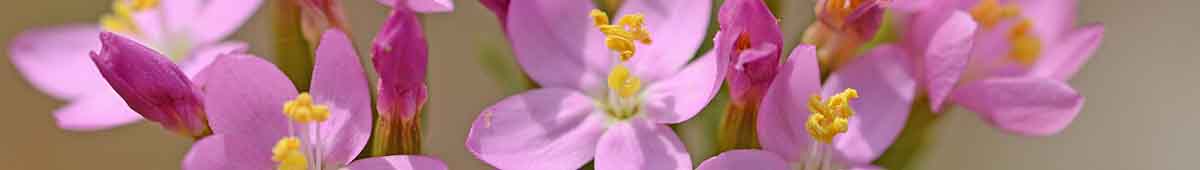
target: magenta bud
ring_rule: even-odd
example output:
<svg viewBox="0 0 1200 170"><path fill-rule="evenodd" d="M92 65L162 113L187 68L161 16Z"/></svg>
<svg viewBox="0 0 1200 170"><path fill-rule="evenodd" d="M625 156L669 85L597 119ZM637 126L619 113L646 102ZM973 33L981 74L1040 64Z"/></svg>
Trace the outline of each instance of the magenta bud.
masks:
<svg viewBox="0 0 1200 170"><path fill-rule="evenodd" d="M721 32L716 39L717 53L729 64L723 64L728 73L725 79L728 83L732 99L735 105L755 105L759 102L774 78L780 63L780 55L782 44L782 36L780 28L774 16L762 1L752 0L732 0L722 5L719 15L719 24Z"/></svg>
<svg viewBox="0 0 1200 170"><path fill-rule="evenodd" d="M122 97L131 108L147 119L158 123L169 130L196 138L206 136L210 134L204 110L204 105L200 91L177 66L166 57L159 53L132 40L110 32L104 32L100 34L102 46L100 53L93 52L89 54L102 75L116 92Z"/></svg>
<svg viewBox="0 0 1200 170"><path fill-rule="evenodd" d="M375 69L379 76L379 99L377 107L381 113L381 117L388 118L398 116L402 118L412 117L426 101L426 89L425 84L428 52L427 43L418 19L413 11L404 9L394 9L391 15L373 42L373 58Z"/></svg>

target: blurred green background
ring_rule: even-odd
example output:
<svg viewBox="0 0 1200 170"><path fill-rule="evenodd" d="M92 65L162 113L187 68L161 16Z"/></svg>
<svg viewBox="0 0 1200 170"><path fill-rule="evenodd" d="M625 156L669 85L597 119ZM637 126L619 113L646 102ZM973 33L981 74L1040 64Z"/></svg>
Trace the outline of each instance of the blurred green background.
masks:
<svg viewBox="0 0 1200 170"><path fill-rule="evenodd" d="M1123 1L1119 0L1088 0L1080 2L1078 23L1103 22L1107 31L1102 47L1072 82L1087 98L1086 107L1072 125L1057 137L1029 138L1003 134L987 126L972 113L957 109L947 114L933 132L932 146L918 164L920 169L1194 169L1195 153L1200 153L1200 122L1200 104L1200 59L1194 51L1200 48L1200 25L1194 12L1200 1L1168 0ZM63 104L31 87L13 67L8 58L8 48L3 48L0 63L0 107L4 116L0 121L0 164L1 169L177 169L190 144L190 139L167 133L154 124L140 123L107 131L90 133L69 132L57 129L49 112ZM511 55L494 16L474 0L456 0L454 13L423 16L430 47L430 102L425 130L424 151L447 162L452 169L486 169L486 165L472 157L463 145L468 128L478 111L503 97L516 92L510 89L512 82L498 81L489 74L497 69L479 66L482 54ZM109 0L50 0L24 1L8 0L0 7L0 47L7 47L13 36L27 29L74 23L94 23L100 14L109 12ZM371 0L343 0L356 43L364 55L368 43L386 16L388 9ZM261 11L232 38L252 43L252 53L272 57L267 11ZM788 37L795 37L810 20L813 0L782 0L780 17ZM681 131L690 148L709 141L703 128L688 126ZM711 115L695 121L712 120Z"/></svg>

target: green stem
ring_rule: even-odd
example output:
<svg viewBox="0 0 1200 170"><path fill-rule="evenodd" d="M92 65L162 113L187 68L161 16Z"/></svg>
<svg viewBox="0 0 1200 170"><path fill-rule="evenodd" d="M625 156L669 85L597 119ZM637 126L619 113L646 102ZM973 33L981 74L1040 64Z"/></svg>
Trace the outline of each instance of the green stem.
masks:
<svg viewBox="0 0 1200 170"><path fill-rule="evenodd" d="M939 113L933 113L926 99L918 98L912 106L911 112L905 126L900 135L889 149L878 159L873 163L886 169L897 170L914 169L914 161L923 155L929 142L930 134L934 130L934 126L938 121L940 117Z"/></svg>
<svg viewBox="0 0 1200 170"><path fill-rule="evenodd" d="M729 106L725 115L720 123L720 128L717 129L717 143L718 147L717 154L729 150L742 149L756 149L761 148L758 141L756 130L756 119L758 108L754 105L739 105L732 102Z"/></svg>
<svg viewBox="0 0 1200 170"><path fill-rule="evenodd" d="M274 8L273 32L275 37L273 40L275 46L276 62L283 71L300 91L307 91L309 87L313 63L313 56L311 47L304 37L301 22L301 6L294 0L275 0L273 4Z"/></svg>

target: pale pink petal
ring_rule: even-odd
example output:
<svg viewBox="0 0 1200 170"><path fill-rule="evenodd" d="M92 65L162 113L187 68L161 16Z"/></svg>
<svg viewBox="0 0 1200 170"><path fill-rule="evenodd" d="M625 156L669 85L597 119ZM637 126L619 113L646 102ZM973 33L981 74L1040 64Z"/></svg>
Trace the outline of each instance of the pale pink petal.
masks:
<svg viewBox="0 0 1200 170"><path fill-rule="evenodd" d="M715 56L711 51L669 79L657 82L649 86L645 92L644 106L648 114L648 118L658 123L662 123L673 124L688 120L696 114L710 102L720 88L723 81L719 75Z"/></svg>
<svg viewBox="0 0 1200 170"><path fill-rule="evenodd" d="M103 130L136 122L143 118L131 109L120 97L117 93L110 88L110 90L99 92L90 96L72 100L70 103L55 110L53 114L57 124L61 128L74 131L90 131Z"/></svg>
<svg viewBox="0 0 1200 170"><path fill-rule="evenodd" d="M466 147L479 159L499 169L572 169L579 168L593 158L597 143L605 129L606 119L602 112L594 106L594 102L590 97L578 92L561 88L545 88L529 91L506 98L482 111L473 123L466 142Z"/></svg>
<svg viewBox="0 0 1200 170"><path fill-rule="evenodd" d="M206 85L205 102L210 126L214 134L234 134L245 135L235 140L265 141L275 142L288 133L288 120L282 113L283 103L294 98L299 94L291 82L276 66L265 60L254 56L237 54L219 57L206 72L210 74Z"/></svg>
<svg viewBox="0 0 1200 170"><path fill-rule="evenodd" d="M849 170L884 170L884 168L872 165L866 164L864 165L856 165L850 166Z"/></svg>
<svg viewBox="0 0 1200 170"><path fill-rule="evenodd" d="M810 113L806 104L812 95L819 95L820 82L816 54L814 47L806 45L800 45L793 49L787 61L782 65L778 74L760 105L757 120L757 127L759 141L764 150L776 153L787 160L792 161L802 160L806 155L808 147L812 140L810 136L803 127Z"/></svg>
<svg viewBox="0 0 1200 170"><path fill-rule="evenodd" d="M351 170L447 170L448 168L446 164L440 160L432 157L411 155L394 155L396 156L373 157L355 161L349 164L348 168Z"/></svg>
<svg viewBox="0 0 1200 170"><path fill-rule="evenodd" d="M449 12L454 9L454 3L450 0L375 0L378 2L387 6L395 8L395 2L405 2L406 7L414 11L422 13L430 13Z"/></svg>
<svg viewBox="0 0 1200 170"><path fill-rule="evenodd" d="M215 134L204 138L194 143L182 162L182 170L256 170L275 169L275 163L271 159L272 155L271 150L275 141L252 140L243 140L243 138L255 138L257 137L235 134Z"/></svg>
<svg viewBox="0 0 1200 170"><path fill-rule="evenodd" d="M631 71L636 75L646 80L658 80L667 78L676 72L692 58L703 41L707 28L712 4L711 0L652 0L625 1L618 15L609 17L615 20L620 17L635 14L642 14L645 18L645 26L650 33L652 43L648 45L637 44L637 51L634 56L629 62Z"/></svg>
<svg viewBox="0 0 1200 170"><path fill-rule="evenodd" d="M168 38L167 34L169 30L165 30L165 21L163 20L164 14L162 9L149 9L147 10L133 13L131 17L134 27L138 31L134 33L128 32L116 32L121 35L131 37L140 42L156 49L164 49L162 45L167 44ZM108 31L117 31L115 30L105 30Z"/></svg>
<svg viewBox="0 0 1200 170"><path fill-rule="evenodd" d="M33 29L15 36L9 47L9 56L16 69L36 88L56 98L66 100L82 98L106 91L112 91L88 56L90 51L99 50L101 45L97 37L101 31L96 25L69 25L65 26Z"/></svg>
<svg viewBox="0 0 1200 170"><path fill-rule="evenodd" d="M196 48L188 58L178 63L183 72L193 79L193 82L196 82L197 76L202 70L206 68L219 56L229 54L246 53L249 48L247 43L242 42L226 42L217 44L202 46Z"/></svg>
<svg viewBox="0 0 1200 170"><path fill-rule="evenodd" d="M931 107L934 112L940 112L944 102L949 95L951 90L958 81L966 67L971 50L971 46L977 24L972 19L970 15L962 11L958 11L953 13L938 27L924 53L921 64L922 69L921 74L921 79L928 93Z"/></svg>
<svg viewBox="0 0 1200 170"><path fill-rule="evenodd" d="M1014 67L1014 66L1023 68L1027 67L1015 62L1008 56L1011 49L1011 42L1009 41L1010 29L1018 23L1011 21L1002 21L988 29L977 31L970 52L966 70L962 75L964 77L959 81L969 81L992 76L999 76L1007 74L1000 72L1002 68ZM1027 69L1016 70L1017 71L1027 71ZM1015 75L1023 75L1023 73Z"/></svg>
<svg viewBox="0 0 1200 170"><path fill-rule="evenodd" d="M955 90L952 97L953 101L966 109L977 113L986 121L996 127L1007 132L1023 135L1034 136L1044 136L1056 134L1067 127L1083 108L1084 98L1076 91L1063 81L1048 78L1026 77L1018 78L1000 78L980 80L965 84Z"/></svg>
<svg viewBox="0 0 1200 170"><path fill-rule="evenodd" d="M367 142L371 134L372 113L371 106L371 98L364 70L348 37L340 31L331 29L325 33L315 52L312 82L310 91L315 103L328 105L330 109L329 119L320 123L322 142L326 152L322 158L328 163L345 164L358 155Z"/></svg>
<svg viewBox="0 0 1200 170"><path fill-rule="evenodd" d="M161 28L168 32L181 31L188 31L188 28L195 25L198 16L204 2L200 0L161 0L160 4L162 15L161 19L165 28ZM193 42L199 42L198 40Z"/></svg>
<svg viewBox="0 0 1200 170"><path fill-rule="evenodd" d="M223 39L235 32L252 16L254 15L261 5L263 0L208 0L206 4L202 7L196 7L199 13L193 14L194 18L188 18L185 20L191 23L189 30L175 30L178 31L187 31L194 40L192 42L199 44L203 44L214 43ZM177 0L165 0L168 1L179 1ZM170 19L179 19L177 18L167 18Z"/></svg>
<svg viewBox="0 0 1200 170"><path fill-rule="evenodd" d="M764 170L786 170L791 169L789 162L773 153L760 150L732 150L720 154L702 162L697 168L697 170L741 170L745 169Z"/></svg>
<svg viewBox="0 0 1200 170"><path fill-rule="evenodd" d="M692 169L690 157L682 142L670 127L655 123L649 120L635 118L621 122L613 123L599 140L599 144L596 149L595 169L649 170Z"/></svg>
<svg viewBox="0 0 1200 170"><path fill-rule="evenodd" d="M617 56L604 46L604 36L595 26L589 12L595 8L590 1L536 0L512 1L507 20L507 28L509 37L518 62L529 76L543 87L551 87L568 88L584 91L590 94L599 94L603 92L605 77Z"/></svg>
<svg viewBox="0 0 1200 170"><path fill-rule="evenodd" d="M834 140L835 148L845 160L853 164L867 164L874 160L888 148L904 127L916 92L916 82L911 73L913 68L900 48L893 46L879 46L868 53L841 67L828 78L822 92L822 96L832 96L848 88L852 88L858 90L859 98L851 100L850 105L856 114L850 119L848 132L836 136Z"/></svg>
<svg viewBox="0 0 1200 170"><path fill-rule="evenodd" d="M1081 68L1100 46L1104 35L1104 27L1099 24L1085 26L1067 34L1055 44L1046 46L1049 47L1034 66L1032 72L1035 76L1046 77L1064 81L1071 79Z"/></svg>
<svg viewBox="0 0 1200 170"><path fill-rule="evenodd" d="M32 86L53 97L69 101L67 105L57 109L53 114L59 127L69 130L82 131L102 130L131 123L141 120L141 116L131 110L102 77L88 56L88 52L100 49L100 41L96 38L100 32L99 27L92 25L69 25L57 27L33 29L19 34L11 42L9 49L10 59L14 66Z"/></svg>
<svg viewBox="0 0 1200 170"><path fill-rule="evenodd" d="M1044 41L1047 40L1055 40L1061 38L1060 35L1065 35L1071 29L1075 22L1077 11L1076 6L1078 0L1015 0L1014 3L1020 6L1021 15L1031 20L1034 25L1034 30L1038 37L1044 39L1043 44L1055 41Z"/></svg>

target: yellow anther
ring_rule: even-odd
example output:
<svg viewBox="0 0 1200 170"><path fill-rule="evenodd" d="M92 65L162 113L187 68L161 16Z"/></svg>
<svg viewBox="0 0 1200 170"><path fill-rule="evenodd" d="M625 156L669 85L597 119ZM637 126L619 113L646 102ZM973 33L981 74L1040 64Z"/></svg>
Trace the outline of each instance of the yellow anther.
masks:
<svg viewBox="0 0 1200 170"><path fill-rule="evenodd" d="M600 27L608 25L609 21L609 19L607 15L604 11L597 9L593 9L590 13L594 21L594 23L596 27Z"/></svg>
<svg viewBox="0 0 1200 170"><path fill-rule="evenodd" d="M808 105L809 109L812 113L807 121L805 126L807 130L814 139L823 143L829 144L836 135L843 133L848 129L848 120L855 114L849 103L852 99L858 98L857 90L851 88L847 88L841 93L831 96L830 99L822 103L821 97L815 95L810 98Z"/></svg>
<svg viewBox="0 0 1200 170"><path fill-rule="evenodd" d="M1009 35L1009 40L1011 44L1011 48L1009 54L1009 56L1019 63L1027 65L1032 65L1037 60L1041 50L1041 43L1039 38L1032 33L1033 25L1032 21L1025 19L1018 23L1011 31Z"/></svg>
<svg viewBox="0 0 1200 170"><path fill-rule="evenodd" d="M983 28L989 28L997 24L1004 19L1014 17L1018 17L1020 14L1020 7L1013 4L1003 5L995 0L982 0L970 10L971 14L975 20L983 26Z"/></svg>
<svg viewBox="0 0 1200 170"><path fill-rule="evenodd" d="M615 25L609 23L608 15L604 12L594 8L591 13L595 25L600 31L606 35L605 44L611 49L619 53L622 61L630 60L636 51L635 43L639 42L643 44L648 44L652 43L649 31L644 27L645 17L641 14L634 14L623 16L619 19Z"/></svg>
<svg viewBox="0 0 1200 170"><path fill-rule="evenodd" d="M112 13L103 15L100 20L100 24L105 30L113 32L123 33L131 35L137 34L140 31L134 25L132 17L134 13L152 9L158 6L158 0L114 0L111 6L112 10Z"/></svg>
<svg viewBox="0 0 1200 170"><path fill-rule="evenodd" d="M285 137L277 142L272 151L273 155L272 160L277 163L277 170L306 170L308 165L308 161L305 155L300 151L301 147L301 144L299 139L295 137Z"/></svg>
<svg viewBox="0 0 1200 170"><path fill-rule="evenodd" d="M635 76L625 67L619 64L613 68L607 80L610 89L614 90L620 97L633 97L640 90L641 86L641 80Z"/></svg>
<svg viewBox="0 0 1200 170"><path fill-rule="evenodd" d="M312 101L312 97L307 93L301 93L293 100L285 102L283 108L283 114L295 122L305 123L314 122L322 122L327 119L330 113L328 106L324 105L314 104Z"/></svg>

